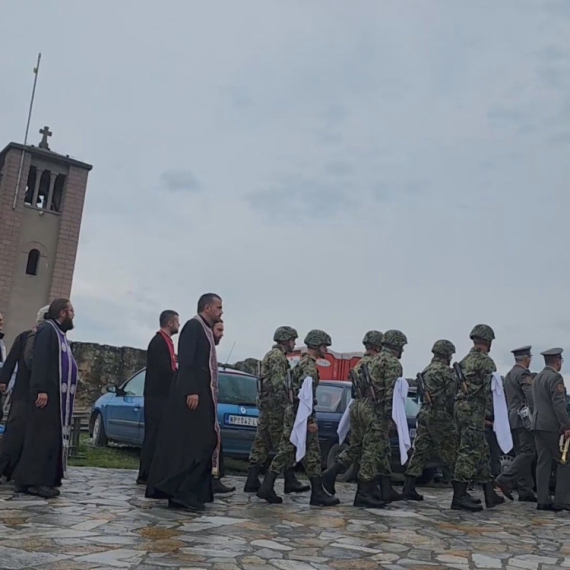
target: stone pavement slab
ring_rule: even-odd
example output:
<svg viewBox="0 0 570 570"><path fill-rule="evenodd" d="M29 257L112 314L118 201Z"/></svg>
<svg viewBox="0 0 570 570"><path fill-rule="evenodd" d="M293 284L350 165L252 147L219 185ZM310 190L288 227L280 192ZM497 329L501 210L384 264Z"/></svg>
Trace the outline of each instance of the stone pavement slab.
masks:
<svg viewBox="0 0 570 570"><path fill-rule="evenodd" d="M11 485L0 486L0 569L83 570L99 569L178 570L184 569L245 570L365 570L377 568L392 570L473 570L478 569L545 570L570 567L570 513L538 513L533 504L513 502L475 515L449 510L451 492L447 489L426 489L424 503L401 502L384 509L359 509L352 506L354 486L338 484L341 505L332 509L310 508L308 494L284 497L284 504L271 506L253 496L238 492L219 498L202 514L168 510L164 502L144 499L144 489L134 484L136 472L122 470L73 468L65 482L61 497L49 501L15 494ZM228 481L239 489L243 488L243 478L227 477Z"/></svg>

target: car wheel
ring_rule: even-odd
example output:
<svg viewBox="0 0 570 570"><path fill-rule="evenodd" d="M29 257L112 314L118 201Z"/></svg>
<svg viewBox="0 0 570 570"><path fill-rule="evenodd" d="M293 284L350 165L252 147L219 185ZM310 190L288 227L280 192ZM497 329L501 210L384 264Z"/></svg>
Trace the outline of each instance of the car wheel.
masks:
<svg viewBox="0 0 570 570"><path fill-rule="evenodd" d="M500 463L501 473L505 473L509 468L513 462L515 458L509 455L502 455L499 459Z"/></svg>
<svg viewBox="0 0 570 570"><path fill-rule="evenodd" d="M348 446L345 444L341 445L337 443L332 445L328 453L327 458L327 468L331 467L334 463L336 459L344 449ZM345 470L345 471L338 474L337 480L343 482L355 481L357 474L357 467L354 463Z"/></svg>
<svg viewBox="0 0 570 570"><path fill-rule="evenodd" d="M98 412L96 412L93 419L92 427L91 442L94 446L103 447L107 446L108 442L108 439L105 432L102 415Z"/></svg>

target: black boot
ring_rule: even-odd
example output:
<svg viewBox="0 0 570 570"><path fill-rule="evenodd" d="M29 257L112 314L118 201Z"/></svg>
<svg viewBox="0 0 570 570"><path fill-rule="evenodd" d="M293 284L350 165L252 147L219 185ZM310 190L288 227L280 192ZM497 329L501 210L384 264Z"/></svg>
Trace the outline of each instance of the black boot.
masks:
<svg viewBox="0 0 570 570"><path fill-rule="evenodd" d="M407 474L405 477L405 482L403 488L403 495L406 500L423 501L424 497L416 491L415 484L416 486L416 478Z"/></svg>
<svg viewBox="0 0 570 570"><path fill-rule="evenodd" d="M294 469L287 469L284 474L284 494L297 493L301 493L310 491L310 486L301 484L297 479L294 472Z"/></svg>
<svg viewBox="0 0 570 570"><path fill-rule="evenodd" d="M382 475L380 478L380 486L382 494L382 499L385 503L389 503L404 500L404 495L394 490L391 483L391 477Z"/></svg>
<svg viewBox="0 0 570 570"><path fill-rule="evenodd" d="M357 490L353 504L357 507L374 508L382 508L386 507L386 503L375 496L376 483L374 481L366 482L358 481Z"/></svg>
<svg viewBox="0 0 570 570"><path fill-rule="evenodd" d="M48 499L58 497L61 492L53 487L41 486L32 486L28 488L27 493L31 495L37 496Z"/></svg>
<svg viewBox="0 0 570 570"><path fill-rule="evenodd" d="M340 503L339 499L331 496L327 494L323 487L321 477L312 477L310 480L311 486L311 490L310 505L315 506L321 506L326 507L335 506Z"/></svg>
<svg viewBox="0 0 570 570"><path fill-rule="evenodd" d="M337 476L343 471L343 465L338 462L334 462L332 466L323 473L322 478L323 487L329 494L334 495L336 494L335 484Z"/></svg>
<svg viewBox="0 0 570 570"><path fill-rule="evenodd" d="M235 491L237 489L234 487L229 487L222 483L221 479L217 478L213 478L213 493L216 494L227 494Z"/></svg>
<svg viewBox="0 0 570 570"><path fill-rule="evenodd" d="M467 483L463 483L454 481L452 483L454 492L451 507L454 510L463 510L473 512L483 511L483 507L479 504L474 503L467 492Z"/></svg>
<svg viewBox="0 0 570 570"><path fill-rule="evenodd" d="M482 500L472 495L467 491L465 491L465 493L470 500L474 503L480 505Z"/></svg>
<svg viewBox="0 0 570 570"><path fill-rule="evenodd" d="M272 504L280 504L283 502L281 497L276 494L274 488L275 481L277 477L277 474L270 471L268 471L256 495L260 498L265 500Z"/></svg>
<svg viewBox="0 0 570 570"><path fill-rule="evenodd" d="M248 470L248 474L244 489L244 492L249 493L256 493L259 489L261 485L258 476L261 468L257 465L250 465Z"/></svg>
<svg viewBox="0 0 570 570"><path fill-rule="evenodd" d="M499 505L505 503L505 498L501 497L495 492L493 482L487 482L482 485L484 493L485 503L486 508L489 509Z"/></svg>

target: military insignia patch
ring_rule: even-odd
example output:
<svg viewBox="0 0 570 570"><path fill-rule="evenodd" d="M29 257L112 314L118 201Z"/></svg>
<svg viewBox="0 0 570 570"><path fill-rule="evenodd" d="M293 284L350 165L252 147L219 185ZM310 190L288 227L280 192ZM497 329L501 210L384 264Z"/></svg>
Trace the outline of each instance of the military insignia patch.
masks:
<svg viewBox="0 0 570 570"><path fill-rule="evenodd" d="M565 388L563 383L559 383L556 388L558 392L563 393L565 392Z"/></svg>

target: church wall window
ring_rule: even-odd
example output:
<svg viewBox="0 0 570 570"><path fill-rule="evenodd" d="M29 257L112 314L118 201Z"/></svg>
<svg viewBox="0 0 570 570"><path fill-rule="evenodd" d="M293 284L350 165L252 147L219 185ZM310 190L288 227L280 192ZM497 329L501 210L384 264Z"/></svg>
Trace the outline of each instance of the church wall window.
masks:
<svg viewBox="0 0 570 570"><path fill-rule="evenodd" d="M40 254L39 250L33 248L28 254L26 269L26 274L36 276L38 273Z"/></svg>

